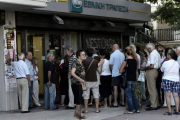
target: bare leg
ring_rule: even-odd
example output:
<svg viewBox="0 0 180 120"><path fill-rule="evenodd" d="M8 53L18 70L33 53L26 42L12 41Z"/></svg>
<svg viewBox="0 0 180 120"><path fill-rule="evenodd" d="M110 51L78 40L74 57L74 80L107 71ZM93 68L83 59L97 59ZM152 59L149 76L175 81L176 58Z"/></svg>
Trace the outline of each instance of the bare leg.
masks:
<svg viewBox="0 0 180 120"><path fill-rule="evenodd" d="M117 106L118 105L117 102L117 86L114 86L114 105Z"/></svg>
<svg viewBox="0 0 180 120"><path fill-rule="evenodd" d="M65 103L64 102L66 95L61 95L61 103Z"/></svg>
<svg viewBox="0 0 180 120"><path fill-rule="evenodd" d="M91 97L90 103L91 103L92 105L93 101L94 98L92 94Z"/></svg>
<svg viewBox="0 0 180 120"><path fill-rule="evenodd" d="M88 109L88 99L84 99L84 101L85 111L89 110Z"/></svg>
<svg viewBox="0 0 180 120"><path fill-rule="evenodd" d="M109 107L111 105L112 99L112 95L110 95L109 98Z"/></svg>
<svg viewBox="0 0 180 120"><path fill-rule="evenodd" d="M104 101L104 107L107 107L107 98L105 98Z"/></svg>
<svg viewBox="0 0 180 120"><path fill-rule="evenodd" d="M171 112L171 93L166 93L166 101L168 109L168 112Z"/></svg>
<svg viewBox="0 0 180 120"><path fill-rule="evenodd" d="M79 105L76 105L75 114L80 115L79 112Z"/></svg>
<svg viewBox="0 0 180 120"><path fill-rule="evenodd" d="M96 107L96 111L100 110L99 109L99 98L97 98L95 99Z"/></svg>
<svg viewBox="0 0 180 120"><path fill-rule="evenodd" d="M178 93L173 93L173 95L175 102L176 108L176 112L180 111L179 110L179 100Z"/></svg>
<svg viewBox="0 0 180 120"><path fill-rule="evenodd" d="M125 105L124 100L124 89L121 88L121 104L124 105Z"/></svg>

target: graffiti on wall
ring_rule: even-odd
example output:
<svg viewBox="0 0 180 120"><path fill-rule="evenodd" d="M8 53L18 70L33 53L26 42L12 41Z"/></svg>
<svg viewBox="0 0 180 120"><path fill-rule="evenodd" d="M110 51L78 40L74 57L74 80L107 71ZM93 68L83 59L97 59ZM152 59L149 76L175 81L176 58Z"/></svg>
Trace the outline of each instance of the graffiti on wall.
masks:
<svg viewBox="0 0 180 120"><path fill-rule="evenodd" d="M103 38L98 37L100 38L94 37L88 37L90 38L86 38L86 47L89 48L91 47L97 49L106 49L107 50L112 49L112 45L114 44L118 44L119 39L116 39L116 40L112 38L107 38L101 37Z"/></svg>

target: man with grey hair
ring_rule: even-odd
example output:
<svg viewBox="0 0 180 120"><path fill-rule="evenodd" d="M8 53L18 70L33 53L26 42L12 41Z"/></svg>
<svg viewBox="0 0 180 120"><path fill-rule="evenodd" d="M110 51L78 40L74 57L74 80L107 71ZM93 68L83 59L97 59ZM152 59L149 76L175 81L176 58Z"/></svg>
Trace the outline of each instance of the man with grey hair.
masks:
<svg viewBox="0 0 180 120"><path fill-rule="evenodd" d="M25 61L25 57L24 53L19 53L21 54L18 54L19 61L15 62L11 62L11 59L9 58L8 57L7 62L13 66L14 68L16 79L17 81L18 93L21 109L21 113L28 113L31 111L28 111L28 107L29 103L28 104L29 98L29 87L31 86L30 77L30 73L28 67L24 61Z"/></svg>
<svg viewBox="0 0 180 120"><path fill-rule="evenodd" d="M180 67L180 47L179 45L176 49L176 53L178 57L177 60L177 61L179 64ZM180 99L180 88L179 90L179 95L178 95ZM179 112L180 110L180 103L179 105ZM180 73L179 74L180 76ZM179 82L180 82L180 81L179 80Z"/></svg>
<svg viewBox="0 0 180 120"><path fill-rule="evenodd" d="M71 76L70 72L71 74L72 64L75 63L73 62L77 60L75 53L74 55L74 51L71 47L67 47L66 50L67 55L71 58L69 58L69 63L68 74L69 72L68 78L69 76L68 80L68 84L69 90L68 89L69 99L69 103L67 107L64 109L74 109L74 96L71 86Z"/></svg>
<svg viewBox="0 0 180 120"><path fill-rule="evenodd" d="M159 108L159 104L158 93L156 87L156 82L158 75L158 69L160 68L161 64L161 59L160 55L155 48L155 45L151 43L147 44L146 47L147 51L151 54L150 55L148 59L146 67L141 69L141 71L146 71L146 75L148 90L149 92L151 105L150 105L146 107L150 107L145 110L149 111L153 110L157 110L158 106Z"/></svg>
<svg viewBox="0 0 180 120"><path fill-rule="evenodd" d="M51 109L49 110L59 109L59 108L55 106L54 102L56 97L56 92L55 77L55 70L53 62L54 58L54 56L52 52L49 52L47 55L47 61L44 65L44 101L45 109Z"/></svg>

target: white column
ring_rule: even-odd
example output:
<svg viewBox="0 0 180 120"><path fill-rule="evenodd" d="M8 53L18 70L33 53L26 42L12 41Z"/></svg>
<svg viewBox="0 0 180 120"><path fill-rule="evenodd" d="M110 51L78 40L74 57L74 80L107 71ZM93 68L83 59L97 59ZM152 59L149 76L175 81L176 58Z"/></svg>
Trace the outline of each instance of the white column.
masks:
<svg viewBox="0 0 180 120"><path fill-rule="evenodd" d="M7 93L5 86L5 66L3 60L4 62L4 39L3 41L4 37L4 26L0 26L0 62L1 60L0 65L0 93L0 111L7 111L14 110L18 109L18 101L17 88L14 88L13 91L8 91ZM6 12L5 14L6 18L5 19L10 21L11 22L13 27L15 27L15 13L11 12Z"/></svg>

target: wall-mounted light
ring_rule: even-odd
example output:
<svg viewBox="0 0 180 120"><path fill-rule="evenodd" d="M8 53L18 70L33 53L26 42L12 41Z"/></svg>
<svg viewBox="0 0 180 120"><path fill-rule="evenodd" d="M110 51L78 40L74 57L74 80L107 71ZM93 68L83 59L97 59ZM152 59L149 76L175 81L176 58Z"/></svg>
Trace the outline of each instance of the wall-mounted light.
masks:
<svg viewBox="0 0 180 120"><path fill-rule="evenodd" d="M60 16L54 15L53 19L54 19L56 23L60 24L64 24L64 21L59 17Z"/></svg>

